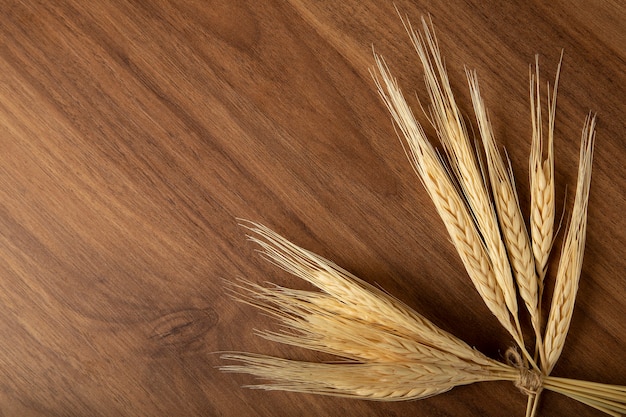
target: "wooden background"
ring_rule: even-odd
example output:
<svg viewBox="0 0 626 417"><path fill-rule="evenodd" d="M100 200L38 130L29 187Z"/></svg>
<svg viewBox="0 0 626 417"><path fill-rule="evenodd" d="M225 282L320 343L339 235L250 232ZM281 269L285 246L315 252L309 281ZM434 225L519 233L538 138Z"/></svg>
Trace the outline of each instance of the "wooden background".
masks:
<svg viewBox="0 0 626 417"><path fill-rule="evenodd" d="M265 315L235 303L225 295L221 280L239 277L299 286L295 279L260 260L235 219L241 217L262 222L298 244L326 256L369 282L378 284L443 327L496 359L513 343L484 306L469 281L433 207L407 161L369 74L373 46L387 58L406 92L424 93L419 66L391 1L128 1L2 1L0 24L0 416L460 416L522 416L526 400L511 383L487 383L457 388L443 395L417 402L381 403L242 389L250 377L219 373L219 350L245 350L304 359L308 353L267 342L252 335L253 329L272 326ZM622 1L396 1L397 7L415 22L426 12L432 16L461 107L472 117L462 65L477 69L499 142L507 147L518 182L522 207L528 209L527 159L529 150L528 67L538 52L545 82L553 79L561 48L565 49L556 129L558 210L572 201L581 127L589 109L599 113L587 246L580 290L571 330L555 375L626 385L626 211L625 186L626 9ZM597 416L601 413L549 392L540 405L543 416Z"/></svg>

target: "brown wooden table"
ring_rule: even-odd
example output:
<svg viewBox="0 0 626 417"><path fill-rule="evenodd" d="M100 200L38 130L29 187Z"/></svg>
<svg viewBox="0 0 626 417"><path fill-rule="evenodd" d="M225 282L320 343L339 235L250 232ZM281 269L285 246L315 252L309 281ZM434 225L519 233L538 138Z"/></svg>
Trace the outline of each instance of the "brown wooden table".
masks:
<svg viewBox="0 0 626 417"><path fill-rule="evenodd" d="M331 1L10 1L2 1L0 38L0 416L522 416L526 398L510 383L487 383L457 388L446 394L418 402L382 403L243 389L250 377L218 373L219 350L244 350L298 358L315 357L298 349L271 344L253 335L253 329L271 326L269 318L226 297L221 280L240 277L298 287L298 281L261 260L237 223L237 216L258 221L392 293L442 327L498 360L513 342L490 314L472 286L427 195L409 165L368 72L373 65L372 45L387 58L406 92L424 94L421 70L391 2ZM553 80L561 49L565 49L556 128L556 173L559 214L572 203L581 127L589 109L599 114L586 255L572 327L555 375L626 385L626 197L626 107L626 6L619 0L531 2L397 1L397 7L415 22L426 12L432 16L460 105L472 121L463 65L477 69L498 141L507 148L518 183L522 208L528 210L528 161L531 125L528 106L529 66L538 52L544 81ZM542 416L598 416L603 414L549 392L541 404Z"/></svg>

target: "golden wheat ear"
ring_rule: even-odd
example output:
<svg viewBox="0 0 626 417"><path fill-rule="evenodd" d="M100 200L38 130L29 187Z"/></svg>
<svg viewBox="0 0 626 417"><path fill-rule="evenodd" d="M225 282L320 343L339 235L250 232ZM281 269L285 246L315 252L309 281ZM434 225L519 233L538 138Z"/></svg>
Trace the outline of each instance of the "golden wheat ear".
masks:
<svg viewBox="0 0 626 417"><path fill-rule="evenodd" d="M383 58L375 54L378 75L372 73L380 94L404 138L403 144L415 170L424 185L445 225L471 279L487 306L507 331L511 334L534 367L533 358L527 353L519 324L516 291L505 246L501 236L495 211L463 121L451 90L436 38L426 22L422 19L424 35L414 31L408 22L403 21L412 41L425 72L425 80L430 99L430 117L444 146L449 166L447 166L429 141L422 127L417 121Z"/></svg>
<svg viewBox="0 0 626 417"><path fill-rule="evenodd" d="M544 345L545 369L548 374L552 371L562 351L571 320L581 272L585 245L589 192L590 188L596 118L590 115L586 119L582 134L577 184L574 205L570 221L563 245L557 273L554 291L544 339Z"/></svg>
<svg viewBox="0 0 626 417"><path fill-rule="evenodd" d="M486 357L457 338L441 329L396 299L355 277L331 262L295 245L264 226L250 223L246 226L252 233L249 239L260 245L262 255L277 265L316 286L320 291L298 290L276 286L264 287L244 280L228 284L234 298L261 309L278 320L281 325L279 331L261 331L256 333L269 340L334 355L340 358L340 363L313 363L283 359L247 353L224 354L221 358L239 363L220 367L223 371L250 374L267 381L252 387L273 390L282 390L362 398L385 401L423 398L447 391L455 386L482 381L500 380L508 376L509 367Z"/></svg>
<svg viewBox="0 0 626 417"><path fill-rule="evenodd" d="M272 263L317 287L322 292L295 290L281 287L265 288L245 281L240 285L235 286L235 297L271 313L286 325L287 332L283 334L263 332L263 336L273 340L329 353L356 360L373 360L373 355L394 356L399 344L402 355L430 355L437 360L447 356L449 360L459 358L465 362L490 366L496 363L451 334L442 330L427 319L397 299L360 279L334 263L294 244L263 225L248 222L244 225L250 233L249 239L261 248L261 254ZM369 335L366 339L358 335Z"/></svg>
<svg viewBox="0 0 626 417"><path fill-rule="evenodd" d="M246 387L267 390L276 390L326 395L382 401L397 401L423 399L448 391L456 386L469 384L480 381L489 380L488 376L480 376L443 365L431 364L427 366L409 362L336 364L330 363L315 363L289 360L253 354L225 354L223 359L239 362L239 364L222 366L221 370L226 372L252 374L258 378L269 382L250 385Z"/></svg>
<svg viewBox="0 0 626 417"><path fill-rule="evenodd" d="M434 123L456 183L460 185L463 196L468 205L481 237L484 242L498 285L503 293L506 305L516 325L516 332L521 336L521 331L517 322L518 310L515 284L511 272L511 268L504 243L501 236L494 207L487 188L474 147L473 147L462 116L455 99L433 27L422 17L422 33L413 30L409 24L405 24L425 74L425 81L430 100L430 115Z"/></svg>
<svg viewBox="0 0 626 417"><path fill-rule="evenodd" d="M541 346L541 324L539 308L539 297L538 280L535 269L535 264L529 238L520 207L514 179L510 166L506 165L497 147L487 110L480 93L477 76L475 71L466 70L472 101L487 162L487 169L500 227L505 243L519 293L530 315L538 346Z"/></svg>
<svg viewBox="0 0 626 417"><path fill-rule="evenodd" d="M532 128L532 140L529 164L531 201L530 220L532 247L538 279L539 291L539 300L543 290L543 283L547 270L549 257L552 247L554 236L555 207L554 164L554 129L556 113L556 103L559 78L563 57L562 51L555 78L554 86L551 95L549 83L547 100L548 114L547 144L542 124L542 113L539 70L539 57L535 56L535 71L530 70L530 101Z"/></svg>

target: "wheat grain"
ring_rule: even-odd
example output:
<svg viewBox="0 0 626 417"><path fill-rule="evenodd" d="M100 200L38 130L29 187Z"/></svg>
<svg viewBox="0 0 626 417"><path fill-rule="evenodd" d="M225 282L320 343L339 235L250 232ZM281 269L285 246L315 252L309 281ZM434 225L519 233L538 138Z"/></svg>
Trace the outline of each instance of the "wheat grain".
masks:
<svg viewBox="0 0 626 417"><path fill-rule="evenodd" d="M571 320L582 267L582 263L585 244L587 212L595 131L595 116L588 116L583 129L575 201L570 222L564 242L557 272L554 292L544 340L544 351L546 373L550 373L559 357L562 351Z"/></svg>

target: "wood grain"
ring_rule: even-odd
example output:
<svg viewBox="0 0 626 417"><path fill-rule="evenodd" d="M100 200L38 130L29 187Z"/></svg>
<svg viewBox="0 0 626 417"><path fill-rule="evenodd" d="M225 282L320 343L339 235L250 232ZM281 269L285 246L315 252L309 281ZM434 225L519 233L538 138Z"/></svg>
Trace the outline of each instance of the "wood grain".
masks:
<svg viewBox="0 0 626 417"><path fill-rule="evenodd" d="M237 225L237 216L262 222L295 242L337 262L359 276L388 290L444 328L497 359L512 342L475 293L430 201L410 168L367 70L373 65L372 45L387 58L406 91L424 92L417 63L392 3L371 1L107 1L3 1L0 23L0 416L277 416L522 415L526 399L507 383L476 384L423 401L388 404L242 389L246 376L220 374L218 351L245 350L307 359L311 354L260 340L251 331L272 325L260 312L234 303L225 294L220 280L241 277L298 286L294 279L260 260ZM528 66L538 52L545 81L552 79L562 47L565 51L556 128L557 205L571 204L583 118L590 109L600 113L590 205L587 251L573 325L555 375L626 385L626 255L625 187L626 8L621 1L432 1L397 1L396 5L414 21L430 12L463 110L471 114L462 65L477 69L499 143L507 147L517 179L523 210L528 208L527 160L531 135L528 105ZM540 409L545 416L596 416L602 414L560 396L546 394Z"/></svg>

